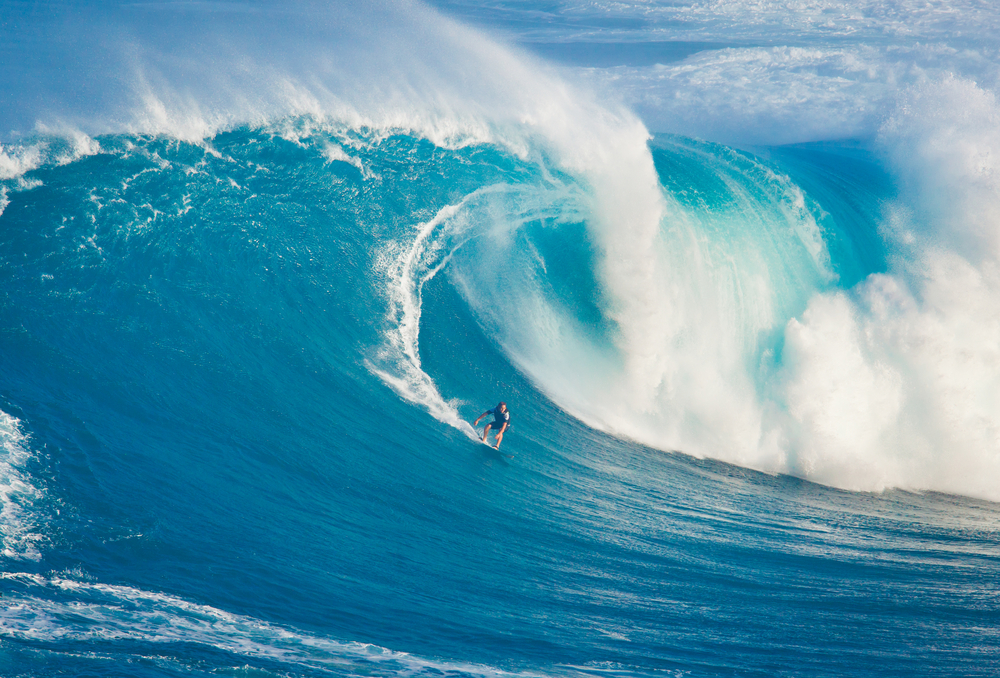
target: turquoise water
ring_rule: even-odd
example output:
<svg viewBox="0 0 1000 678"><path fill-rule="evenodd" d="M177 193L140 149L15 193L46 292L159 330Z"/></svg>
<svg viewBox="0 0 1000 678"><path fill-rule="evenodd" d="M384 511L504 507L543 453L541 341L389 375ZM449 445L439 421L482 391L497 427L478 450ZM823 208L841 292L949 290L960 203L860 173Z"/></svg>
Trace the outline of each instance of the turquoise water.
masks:
<svg viewBox="0 0 1000 678"><path fill-rule="evenodd" d="M67 40L24 62L40 70L20 105L4 102L0 179L0 674L7 676L681 676L995 675L1000 639L997 407L994 183L995 103L989 85L944 78L937 97L909 88L874 127L864 113L792 130L779 110L755 108L739 123L676 110L695 78L759 54L744 34L834 51L838 23L742 28L736 4L688 17L682 5L608 6L600 17L557 3L440 3L473 30L420 6L333 9L304 4L288 15L266 4L58 9ZM109 88L128 79L110 57L88 63L87 34L115 55L115 21L127 26L146 70L142 88ZM233 91L207 96L190 65L161 44L193 34ZM503 398L514 421L498 452L477 443L469 423ZM63 75L46 80L49 62L69 55L101 95L77 106ZM11 4L22 52L34 46L51 19ZM394 64L394 53L431 36L445 56L440 63L417 49L410 67ZM857 41L871 64L903 52L904 37L877 55L870 25ZM666 78L676 102L651 115L648 81ZM847 73L794 63L802 88L824 73L841 86ZM486 89L458 76L493 67L502 72ZM57 91L52 117L27 94ZM267 24L284 56L258 51ZM229 60L239 34L252 61ZM939 113L940 101L963 101L964 114ZM70 34L77 13L97 28ZM361 67L373 36L382 56ZM993 54L983 32L980 66ZM737 92L742 70L724 71ZM663 48L665 25L680 45Z"/></svg>

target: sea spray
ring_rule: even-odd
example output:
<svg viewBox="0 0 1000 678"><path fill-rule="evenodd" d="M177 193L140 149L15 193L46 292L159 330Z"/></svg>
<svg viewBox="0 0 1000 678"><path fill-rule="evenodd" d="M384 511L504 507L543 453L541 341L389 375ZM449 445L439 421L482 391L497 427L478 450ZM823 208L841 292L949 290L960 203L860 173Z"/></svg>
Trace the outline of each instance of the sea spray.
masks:
<svg viewBox="0 0 1000 678"><path fill-rule="evenodd" d="M819 480L856 490L898 486L967 493L992 499L1000 498L992 479L1000 470L1000 288L997 223L1000 206L995 164L1000 148L996 97L968 82L950 79L914 91L884 128L881 143L901 179L902 195L887 211L884 232L896 252L890 274L872 276L849 295L821 296L813 301L805 317L789 322L785 403L794 422L791 447L798 457L791 470Z"/></svg>

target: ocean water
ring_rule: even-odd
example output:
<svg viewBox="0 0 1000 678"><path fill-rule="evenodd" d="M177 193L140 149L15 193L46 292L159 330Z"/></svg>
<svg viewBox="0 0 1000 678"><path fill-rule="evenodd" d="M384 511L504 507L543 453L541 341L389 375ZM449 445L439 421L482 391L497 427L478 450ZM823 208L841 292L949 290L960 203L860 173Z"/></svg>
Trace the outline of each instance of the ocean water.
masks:
<svg viewBox="0 0 1000 678"><path fill-rule="evenodd" d="M1000 10L981 2L593 1L30 3L0 2L0 634L0 675L189 677L1000 676ZM499 452L478 443L470 421L504 399L514 422Z"/></svg>

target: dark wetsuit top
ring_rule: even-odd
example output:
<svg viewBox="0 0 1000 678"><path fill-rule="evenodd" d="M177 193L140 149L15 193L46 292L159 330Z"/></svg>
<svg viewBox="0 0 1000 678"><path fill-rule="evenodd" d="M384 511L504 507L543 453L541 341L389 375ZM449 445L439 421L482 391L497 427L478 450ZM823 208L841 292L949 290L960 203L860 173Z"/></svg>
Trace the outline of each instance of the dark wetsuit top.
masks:
<svg viewBox="0 0 1000 678"><path fill-rule="evenodd" d="M494 416L494 421L491 423L493 428L498 430L504 423L509 423L510 417L509 409L500 413L499 406L487 412Z"/></svg>

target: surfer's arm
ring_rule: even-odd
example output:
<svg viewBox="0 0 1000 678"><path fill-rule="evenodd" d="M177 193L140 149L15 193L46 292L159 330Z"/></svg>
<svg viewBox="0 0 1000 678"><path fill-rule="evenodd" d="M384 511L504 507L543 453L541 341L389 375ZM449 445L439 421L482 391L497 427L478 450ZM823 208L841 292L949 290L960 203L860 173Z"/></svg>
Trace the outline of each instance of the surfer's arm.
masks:
<svg viewBox="0 0 1000 678"><path fill-rule="evenodd" d="M477 426L481 419L482 419L492 412L491 411L487 411L478 416L473 425L473 426Z"/></svg>

